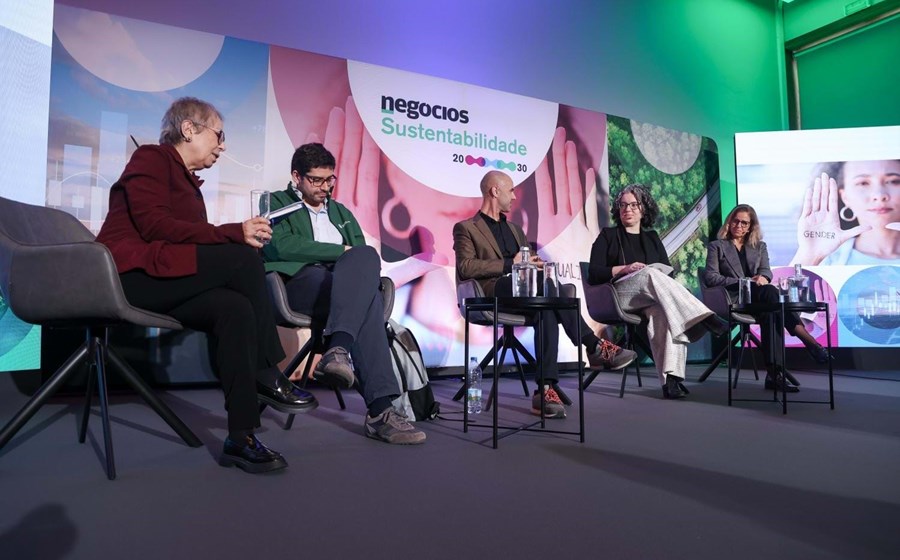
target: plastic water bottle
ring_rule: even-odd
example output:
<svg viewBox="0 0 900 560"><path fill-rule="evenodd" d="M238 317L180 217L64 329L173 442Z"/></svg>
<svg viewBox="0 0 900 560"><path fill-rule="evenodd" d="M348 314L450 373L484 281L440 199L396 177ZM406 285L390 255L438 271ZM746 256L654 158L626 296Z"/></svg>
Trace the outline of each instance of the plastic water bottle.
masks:
<svg viewBox="0 0 900 560"><path fill-rule="evenodd" d="M470 361L468 369L468 380L469 384L467 398L467 406L469 414L480 414L482 411L482 391L481 387L482 373L478 360L473 357Z"/></svg>

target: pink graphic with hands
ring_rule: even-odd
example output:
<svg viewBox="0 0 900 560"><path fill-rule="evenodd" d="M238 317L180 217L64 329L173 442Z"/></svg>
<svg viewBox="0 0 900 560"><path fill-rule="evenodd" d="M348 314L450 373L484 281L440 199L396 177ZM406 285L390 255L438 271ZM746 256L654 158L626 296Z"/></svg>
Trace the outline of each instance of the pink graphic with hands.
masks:
<svg viewBox="0 0 900 560"><path fill-rule="evenodd" d="M848 230L841 230L838 200L838 187L835 180L824 173L815 179L813 185L807 187L797 230L798 250L790 264L800 263L806 265L817 265L826 257L838 249L845 241L873 228L860 225Z"/></svg>

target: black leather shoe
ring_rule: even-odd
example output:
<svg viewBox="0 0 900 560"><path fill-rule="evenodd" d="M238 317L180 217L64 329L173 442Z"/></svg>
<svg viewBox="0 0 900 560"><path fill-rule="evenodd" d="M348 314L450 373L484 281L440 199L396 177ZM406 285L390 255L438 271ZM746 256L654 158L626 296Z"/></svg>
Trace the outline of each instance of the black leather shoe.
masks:
<svg viewBox="0 0 900 560"><path fill-rule="evenodd" d="M666 375L666 384L662 387L663 393L665 399L685 399L688 392L681 382L681 379L671 375Z"/></svg>
<svg viewBox="0 0 900 560"><path fill-rule="evenodd" d="M700 324L712 333L716 337L721 337L729 332L728 323L724 321L717 315L714 314L702 320Z"/></svg>
<svg viewBox="0 0 900 560"><path fill-rule="evenodd" d="M808 352L816 362L820 364L824 364L833 358L829 353L826 348L821 345L817 343L815 345L807 347L806 348Z"/></svg>
<svg viewBox="0 0 900 560"><path fill-rule="evenodd" d="M794 393L799 392L799 388L786 380L783 374L779 373L773 377L770 373L766 378L764 386L766 390L774 390L780 392L784 391L790 393Z"/></svg>
<svg viewBox="0 0 900 560"><path fill-rule="evenodd" d="M314 409L318 406L318 402L314 395L298 387L283 375L278 374L275 379L275 388L270 386L257 382L257 395L260 402L270 406L279 411L287 413L307 412Z"/></svg>
<svg viewBox="0 0 900 560"><path fill-rule="evenodd" d="M287 468L287 463L281 454L268 448L257 439L255 435L247 435L245 442L236 442L229 438L225 440L222 454L219 459L219 465L226 467L236 466L249 473L262 473Z"/></svg>

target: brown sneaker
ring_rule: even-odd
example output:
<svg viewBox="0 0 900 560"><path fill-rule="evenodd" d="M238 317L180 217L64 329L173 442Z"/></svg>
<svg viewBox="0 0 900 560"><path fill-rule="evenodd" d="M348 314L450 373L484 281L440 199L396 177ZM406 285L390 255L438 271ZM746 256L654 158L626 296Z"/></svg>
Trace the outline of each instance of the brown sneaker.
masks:
<svg viewBox="0 0 900 560"><path fill-rule="evenodd" d="M544 395L544 417L550 419L562 419L566 417L566 413L565 408L557 392L551 387L546 387ZM532 399L532 413L539 416L541 413L541 394L535 389Z"/></svg>
<svg viewBox="0 0 900 560"><path fill-rule="evenodd" d="M603 338L596 348L595 352L588 354L588 359L589 365L593 368L600 368L610 370L619 370L625 368L635 360L637 356L636 352L621 347Z"/></svg>
<svg viewBox="0 0 900 560"><path fill-rule="evenodd" d="M412 425L404 414L393 408L389 408L375 418L366 415L365 426L365 432L367 437L380 440L392 444L407 445L423 443L426 439L426 434Z"/></svg>
<svg viewBox="0 0 900 560"><path fill-rule="evenodd" d="M316 367L313 373L313 379L331 387L350 388L356 383L356 379L350 359L349 353L343 347L337 346L325 352Z"/></svg>

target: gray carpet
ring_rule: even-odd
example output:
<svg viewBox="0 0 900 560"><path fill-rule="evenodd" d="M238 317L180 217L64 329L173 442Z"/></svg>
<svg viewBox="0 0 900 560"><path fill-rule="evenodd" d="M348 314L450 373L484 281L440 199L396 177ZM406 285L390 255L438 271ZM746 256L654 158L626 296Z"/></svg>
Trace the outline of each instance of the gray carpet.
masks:
<svg viewBox="0 0 900 560"><path fill-rule="evenodd" d="M575 436L522 433L501 440L499 450L490 449L490 432L481 428L463 435L460 423L444 420L423 424L429 439L423 447L394 447L362 437L362 399L348 393L348 411L340 411L331 392L316 390L322 406L297 420L291 432L282 430L283 415L266 411L260 439L287 456L288 470L258 477L216 465L225 427L221 393L214 389L165 392L164 399L203 440L205 447L189 449L133 395L114 396L112 411L118 480L107 482L101 464L102 435L97 414L93 414L88 444L76 441L78 398L54 398L0 454L0 557L5 559L110 558L503 558L748 558L897 558L900 535L900 382L849 376L836 377L836 409L814 404L792 404L786 417L773 403L739 403L727 408L724 374L721 370L703 384L688 383L692 395L684 402L663 401L654 376L639 390L631 379L624 399L618 399L618 375L602 374L586 394L587 440L582 445ZM530 403L515 380L501 383L501 417L511 423L530 419ZM25 400L6 374L0 375L0 422L5 423ZM447 418L459 418L460 406L449 401L459 382L446 379L433 384ZM826 377L797 371L806 399L826 398ZM764 396L760 382L741 379L739 396ZM570 409L569 418L552 424L577 431L577 410ZM566 376L561 385L574 397L575 378ZM692 367L688 379L696 379L701 369Z"/></svg>

